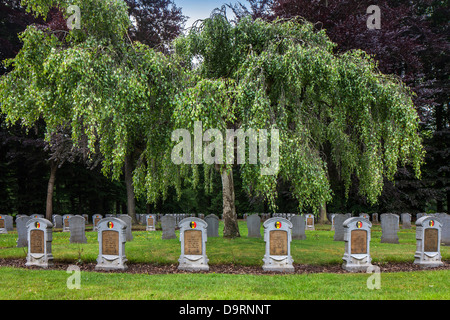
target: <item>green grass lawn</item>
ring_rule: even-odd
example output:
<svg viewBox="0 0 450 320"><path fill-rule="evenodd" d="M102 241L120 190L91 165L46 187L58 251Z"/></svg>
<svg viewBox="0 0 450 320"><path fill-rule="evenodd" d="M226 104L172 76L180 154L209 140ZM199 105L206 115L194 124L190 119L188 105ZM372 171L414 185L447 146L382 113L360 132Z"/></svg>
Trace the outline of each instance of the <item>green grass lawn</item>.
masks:
<svg viewBox="0 0 450 320"><path fill-rule="evenodd" d="M68 290L66 282L70 274L60 270L40 270L21 268L0 267L1 286L0 299L262 299L450 299L450 270L381 273L381 290L371 290L366 287L370 274L333 274L327 273L284 275L256 275L206 274L167 274L153 275L141 274L81 272L81 289ZM220 221L219 238L209 238L206 245L209 264L233 264L262 266L265 245L263 239L247 238L247 230L245 222L239 221L241 238L227 239L222 238L223 225ZM293 240L291 244L291 253L295 263L320 265L333 264L341 264L344 251L344 242L333 241L334 232L330 230L330 225L316 225L316 231L306 231L307 240ZM126 243L126 255L129 263L177 264L180 253L180 239L161 240L161 231L148 232L144 231L133 231L133 241ZM413 262L416 247L415 228L399 231L400 244L380 244L381 228L378 224L372 227L371 254L374 262ZM64 261L76 263L95 262L98 254L97 232L86 232L88 244L69 244L69 233L53 232L52 250L55 261ZM16 248L17 233L11 232L5 235L0 235L0 258L23 258L25 266L27 248ZM440 246L443 260L450 260L450 247Z"/></svg>

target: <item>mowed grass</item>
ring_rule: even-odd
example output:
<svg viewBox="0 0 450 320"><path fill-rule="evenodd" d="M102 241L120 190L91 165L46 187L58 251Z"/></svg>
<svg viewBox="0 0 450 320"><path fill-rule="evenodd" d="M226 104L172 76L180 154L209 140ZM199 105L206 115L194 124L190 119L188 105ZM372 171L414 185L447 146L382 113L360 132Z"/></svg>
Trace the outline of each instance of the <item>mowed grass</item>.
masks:
<svg viewBox="0 0 450 320"><path fill-rule="evenodd" d="M450 270L444 270L386 273L380 273L381 289L370 290L366 285L372 274L333 274L327 273L284 275L237 275L208 273L172 274L147 275L143 274L81 272L81 288L69 290L66 283L71 274L59 270L43 270L20 268L0 267L0 277L2 285L0 291L0 299L134 299L202 300L227 299L247 300L286 299L438 299L448 300L450 296ZM247 229L244 221L239 221L241 238L227 239L222 238L223 225L220 221L219 238L209 238L206 245L209 264L233 264L262 266L265 244L263 239L247 238ZM291 253L295 263L320 265L333 264L341 264L344 251L344 242L333 241L334 232L330 230L330 225L316 225L316 231L306 231L307 240L293 240L291 244ZM130 263L178 264L180 245L179 239L161 240L161 231L148 232L144 231L133 231L133 241L126 243L126 256ZM400 244L380 244L381 228L378 224L372 227L371 254L374 262L413 262L416 248L415 227L409 230L399 230ZM87 244L69 244L69 233L54 231L52 249L55 260L77 263L95 262L98 254L97 234L88 227ZM16 248L17 233L11 232L5 235L0 235L0 258L23 258L25 266L27 248ZM450 260L450 247L440 246L443 260Z"/></svg>
<svg viewBox="0 0 450 320"><path fill-rule="evenodd" d="M291 275L255 275L205 274L162 274L158 275L114 273L80 272L80 289L69 289L67 285L70 275L64 271L56 270L43 270L2 267L0 273L2 284L0 299L25 300L29 299L68 300L112 299L117 300L161 299L168 300L284 300L318 299L323 300L370 299L419 299L446 300L450 299L449 288L449 270L409 272L385 273L380 274L380 289L368 289L367 284L370 274L332 274L326 273Z"/></svg>

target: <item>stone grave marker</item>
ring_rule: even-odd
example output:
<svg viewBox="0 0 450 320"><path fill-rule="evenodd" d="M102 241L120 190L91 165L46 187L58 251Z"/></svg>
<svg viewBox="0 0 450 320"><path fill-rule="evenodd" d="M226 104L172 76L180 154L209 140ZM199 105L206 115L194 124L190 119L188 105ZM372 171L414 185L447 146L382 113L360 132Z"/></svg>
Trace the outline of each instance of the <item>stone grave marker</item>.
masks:
<svg viewBox="0 0 450 320"><path fill-rule="evenodd" d="M306 223L306 230L315 230L314 221L314 215L312 214L307 214L305 215Z"/></svg>
<svg viewBox="0 0 450 320"><path fill-rule="evenodd" d="M44 215L40 214L33 214L29 217L34 218L45 218Z"/></svg>
<svg viewBox="0 0 450 320"><path fill-rule="evenodd" d="M125 254L126 232L127 227L126 222L118 218L107 217L98 222L97 226L99 247L99 253L95 270L127 270L127 264L126 266L127 259Z"/></svg>
<svg viewBox="0 0 450 320"><path fill-rule="evenodd" d="M13 225L13 217L9 215L5 215L3 216L5 220L6 230L8 231L12 231L14 230Z"/></svg>
<svg viewBox="0 0 450 320"><path fill-rule="evenodd" d="M366 272L368 267L372 267L370 252L371 228L372 225L369 220L362 217L353 217L345 220L343 224L345 232L344 240L345 242L345 252L343 257L344 263L342 264L342 268L351 272Z"/></svg>
<svg viewBox="0 0 450 320"><path fill-rule="evenodd" d="M370 221L370 217L369 214L365 213L361 213L360 212L359 217L361 217L369 221Z"/></svg>
<svg viewBox="0 0 450 320"><path fill-rule="evenodd" d="M295 240L304 240L306 239L305 228L305 221L304 216L298 215L294 215L290 220L292 224L292 239Z"/></svg>
<svg viewBox="0 0 450 320"><path fill-rule="evenodd" d="M334 217L335 222L335 226L334 241L345 241L344 237L345 233L345 230L343 224L345 220L351 217L351 213L346 213L348 214L335 214L335 219Z"/></svg>
<svg viewBox="0 0 450 320"><path fill-rule="evenodd" d="M156 216L153 214L147 214L146 217L146 231L155 231L156 229L155 224L156 226Z"/></svg>
<svg viewBox="0 0 450 320"><path fill-rule="evenodd" d="M85 218L79 215L74 215L76 216L69 217L70 242L71 243L87 243L87 239L85 233Z"/></svg>
<svg viewBox="0 0 450 320"><path fill-rule="evenodd" d="M162 239L174 239L176 238L175 229L176 226L174 217L168 215L164 215L161 219L162 235Z"/></svg>
<svg viewBox="0 0 450 320"><path fill-rule="evenodd" d="M17 243L16 247L27 247L28 245L27 223L31 218L28 216L22 216L17 218L16 219L16 228L18 236Z"/></svg>
<svg viewBox="0 0 450 320"><path fill-rule="evenodd" d="M261 226L261 220L258 214L253 214L249 216L248 216L246 221L247 223L248 233L248 237L251 238L261 238L261 230L260 232Z"/></svg>
<svg viewBox="0 0 450 320"><path fill-rule="evenodd" d="M293 261L290 252L290 245L292 238L292 223L287 219L279 217L271 218L265 221L263 225L264 229L265 253L263 260L263 271L289 272L294 272Z"/></svg>
<svg viewBox="0 0 450 320"><path fill-rule="evenodd" d="M378 217L378 213L372 213L372 223L378 223L379 221Z"/></svg>
<svg viewBox="0 0 450 320"><path fill-rule="evenodd" d="M70 217L71 217L75 216L71 214L65 214L67 215L63 215L63 230L61 231L66 232L70 232L70 225L69 221Z"/></svg>
<svg viewBox="0 0 450 320"><path fill-rule="evenodd" d="M442 226L441 229L441 244L446 246L450 246L450 215L444 213L440 213L438 216L439 221L440 221Z"/></svg>
<svg viewBox="0 0 450 320"><path fill-rule="evenodd" d="M402 224L402 228L405 229L411 229L411 215L408 213L402 213L401 216Z"/></svg>
<svg viewBox="0 0 450 320"><path fill-rule="evenodd" d="M63 217L60 215L55 214L52 216L54 228L61 229L63 228Z"/></svg>
<svg viewBox="0 0 450 320"><path fill-rule="evenodd" d="M218 231L219 229L219 218L214 214L210 214L205 217L204 220L207 224L207 237L219 237Z"/></svg>
<svg viewBox="0 0 450 320"><path fill-rule="evenodd" d="M53 226L51 222L43 218L32 218L28 220L26 225L27 229L27 233L28 249L26 266L38 266L43 268L47 268L53 265L52 244L52 228Z"/></svg>
<svg viewBox="0 0 450 320"><path fill-rule="evenodd" d="M95 231L97 230L97 226L99 222L103 219L103 216L100 214L94 214L92 218L93 222L93 230Z"/></svg>
<svg viewBox="0 0 450 320"><path fill-rule="evenodd" d="M206 253L207 229L207 221L193 217L189 217L179 221L181 249L181 252L178 269L190 271L209 271L208 260Z"/></svg>
<svg viewBox="0 0 450 320"><path fill-rule="evenodd" d="M7 234L8 232L6 226L6 222L5 217L4 215L0 215L0 234Z"/></svg>
<svg viewBox="0 0 450 320"><path fill-rule="evenodd" d="M428 215L425 213L417 213L416 216L416 221L420 219L422 217Z"/></svg>
<svg viewBox="0 0 450 320"><path fill-rule="evenodd" d="M424 216L416 221L416 248L414 264L419 265L424 268L430 268L442 266L443 264L441 260L440 248L441 230L442 225L439 220L434 217L428 216Z"/></svg>
<svg viewBox="0 0 450 320"><path fill-rule="evenodd" d="M126 223L127 227L126 232L126 237L127 235L126 241L129 242L133 240L132 229L132 219L129 215L121 214L122 215L118 215L117 219L118 218L122 220Z"/></svg>
<svg viewBox="0 0 450 320"><path fill-rule="evenodd" d="M382 230L381 243L391 243L398 244L399 242L398 234L397 234L399 227L399 216L394 214L389 213L385 213L380 215L381 221L381 226Z"/></svg>

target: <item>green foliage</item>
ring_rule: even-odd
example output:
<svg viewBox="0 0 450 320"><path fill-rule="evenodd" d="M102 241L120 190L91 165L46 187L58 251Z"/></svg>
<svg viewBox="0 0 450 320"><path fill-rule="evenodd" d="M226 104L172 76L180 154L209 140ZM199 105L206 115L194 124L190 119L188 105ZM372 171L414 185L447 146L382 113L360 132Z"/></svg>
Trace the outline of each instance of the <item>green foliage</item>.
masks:
<svg viewBox="0 0 450 320"><path fill-rule="evenodd" d="M211 124L215 128L275 128L280 130L280 170L278 176L261 176L259 166L244 164L241 169L244 188L256 195L265 195L273 210L275 204L277 177L290 181L293 188L292 192L298 201L300 211L311 207L316 210L332 198L327 171L327 161L333 161L338 168L347 193L351 182L351 177L354 173L359 179L361 195L366 196L371 203L375 203L383 188L383 175L392 180L398 164L412 163L418 178L423 155L421 141L417 133L418 119L408 89L398 80L393 77L380 74L374 61L362 51L353 51L339 55L333 54L334 45L323 32L315 32L312 24L298 20L266 22L259 19L242 18L236 25L231 25L222 14L216 14L185 36L179 37L174 44L178 58L201 79L178 96L177 121L187 127L191 121L199 119ZM198 66L192 63L194 58L199 61Z"/></svg>
<svg viewBox="0 0 450 320"><path fill-rule="evenodd" d="M315 32L312 24L297 20L268 22L243 18L234 26L219 12L173 42L174 56L165 56L140 43L131 43L125 33L129 23L126 7L122 1L79 0L70 4L79 5L82 13L81 30L71 30L67 37L59 38L54 33L30 27L22 34L23 48L15 58L8 62L15 68L0 80L0 104L8 122L32 125L40 116L46 121L48 133L54 132L61 123L71 122L74 142L84 134L93 153L96 141L104 157L103 172L117 178L121 175L125 156L134 152L138 159L133 180L136 194L145 196L148 202L156 202L160 197L167 198L169 187L173 187L181 197L182 181L188 178L195 188L199 182L197 165L174 165L169 157L174 143L170 139L172 130L179 128L193 129L194 120L202 120L204 129L229 129L278 129L280 133L280 162L278 175L261 175L262 164L243 164L240 169L243 187L252 196L265 197L273 211L276 206L276 188L279 179L292 182L292 192L299 204L299 211L309 208L316 210L332 198L326 164L333 160L348 191L352 175L358 176L361 193L373 204L383 189L383 176L392 178L399 162L412 164L418 177L423 154L420 139L417 133L418 119L411 100L411 94L399 80L379 73L373 60L360 50L339 55L333 54L334 45L323 31ZM30 10L45 16L51 6L68 7L66 1L24 0ZM204 185L211 188L213 166L204 165Z"/></svg>

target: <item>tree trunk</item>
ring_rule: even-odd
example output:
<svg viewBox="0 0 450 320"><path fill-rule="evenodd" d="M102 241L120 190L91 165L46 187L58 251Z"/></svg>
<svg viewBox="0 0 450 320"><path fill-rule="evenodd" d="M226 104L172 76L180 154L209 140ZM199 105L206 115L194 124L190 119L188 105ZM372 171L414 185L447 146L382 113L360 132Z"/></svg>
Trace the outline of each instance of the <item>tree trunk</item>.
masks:
<svg viewBox="0 0 450 320"><path fill-rule="evenodd" d="M48 183L47 195L46 206L46 219L50 221L52 221L53 208L53 199L54 187L56 178L57 164L55 161L51 161L50 164L50 169L51 169L50 173L50 177Z"/></svg>
<svg viewBox="0 0 450 320"><path fill-rule="evenodd" d="M125 159L125 167L124 171L126 188L127 192L127 213L132 219L132 223L137 223L135 209L135 200L133 184L132 177L132 169L131 156L127 155Z"/></svg>
<svg viewBox="0 0 450 320"><path fill-rule="evenodd" d="M235 206L235 198L234 187L233 174L232 169L229 173L225 168L222 168L221 174L223 197L223 209L224 231L224 237L231 238L240 237Z"/></svg>
<svg viewBox="0 0 450 320"><path fill-rule="evenodd" d="M327 213L326 208L326 204L323 204L319 209L319 222L320 224L324 224L326 223Z"/></svg>

